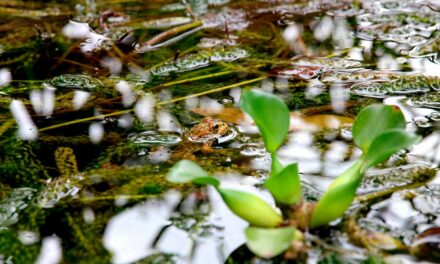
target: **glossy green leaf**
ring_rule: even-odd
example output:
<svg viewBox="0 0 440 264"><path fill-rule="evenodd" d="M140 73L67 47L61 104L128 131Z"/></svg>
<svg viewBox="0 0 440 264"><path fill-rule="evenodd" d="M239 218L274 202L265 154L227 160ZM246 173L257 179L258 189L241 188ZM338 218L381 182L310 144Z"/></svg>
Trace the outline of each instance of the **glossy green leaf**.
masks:
<svg viewBox="0 0 440 264"><path fill-rule="evenodd" d="M261 227L275 227L282 223L283 220L281 214L276 211L273 207L268 204L259 197L253 194L246 192L231 189L217 188L222 197L224 201L232 212L243 219L250 223L251 225Z"/></svg>
<svg viewBox="0 0 440 264"><path fill-rule="evenodd" d="M276 256L282 253L286 250L291 246L292 241L297 240L303 239L303 234L299 231L293 227L272 228L268 228L248 227L245 231L247 241L246 243L249 249L256 255L263 258L271 258Z"/></svg>
<svg viewBox="0 0 440 264"><path fill-rule="evenodd" d="M403 115L400 109L395 106L392 106L380 104L374 104L366 107L360 112L355 121L353 125L353 136L355 144L365 153L367 153L369 149L371 144L376 137L385 132L391 129L400 128L405 128L406 123Z"/></svg>
<svg viewBox="0 0 440 264"><path fill-rule="evenodd" d="M213 177L209 177L209 173L202 168L196 163L188 160L181 160L174 165L170 170L166 177L168 181L176 183L186 183L191 182L201 184L210 184L215 186L219 186L219 181Z"/></svg>
<svg viewBox="0 0 440 264"><path fill-rule="evenodd" d="M365 161L364 170L377 164L385 160L397 151L401 149L406 148L420 141L421 137L411 133L409 133L402 129L395 129L383 133L376 137L373 142L372 142L368 152L366 154Z"/></svg>
<svg viewBox="0 0 440 264"><path fill-rule="evenodd" d="M266 180L265 183L266 188L269 190L277 202L290 205L295 204L300 202L302 198L302 193L301 186L297 164L290 164L277 174L273 175Z"/></svg>
<svg viewBox="0 0 440 264"><path fill-rule="evenodd" d="M353 201L356 193L356 190L361 181L362 177L361 171L363 166L363 160L361 159L357 161L343 173L335 179L320 199L313 212L310 224L311 228L327 224L332 221L342 216L349 207Z"/></svg>
<svg viewBox="0 0 440 264"><path fill-rule="evenodd" d="M272 153L271 156L272 161L271 162L271 170L270 175L275 175L279 173L283 170L283 166L279 160L276 154L277 153Z"/></svg>
<svg viewBox="0 0 440 264"><path fill-rule="evenodd" d="M202 177L196 178L192 180L192 183L200 185L211 185L216 187L220 185L220 181L217 179L213 177L208 176L206 177Z"/></svg>
<svg viewBox="0 0 440 264"><path fill-rule="evenodd" d="M243 111L250 115L259 129L265 143L266 149L273 154L282 144L288 132L290 119L289 110L286 105L278 96L260 91L253 90L244 93L242 96L240 105Z"/></svg>

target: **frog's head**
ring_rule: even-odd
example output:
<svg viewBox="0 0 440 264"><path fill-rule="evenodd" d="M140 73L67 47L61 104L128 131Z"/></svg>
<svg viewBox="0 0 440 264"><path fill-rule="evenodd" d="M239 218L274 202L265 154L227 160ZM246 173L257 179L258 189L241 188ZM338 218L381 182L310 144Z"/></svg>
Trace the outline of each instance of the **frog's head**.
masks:
<svg viewBox="0 0 440 264"><path fill-rule="evenodd" d="M203 119L203 123L207 124L211 131L210 133L211 135L222 136L226 134L229 128L229 127L227 123L220 120L209 117L207 117Z"/></svg>

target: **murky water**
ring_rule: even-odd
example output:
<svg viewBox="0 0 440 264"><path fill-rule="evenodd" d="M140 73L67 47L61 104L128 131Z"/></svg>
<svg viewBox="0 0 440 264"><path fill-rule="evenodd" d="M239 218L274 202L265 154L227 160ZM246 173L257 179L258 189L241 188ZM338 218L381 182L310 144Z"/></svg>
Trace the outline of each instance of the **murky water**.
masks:
<svg viewBox="0 0 440 264"><path fill-rule="evenodd" d="M367 174L349 214L365 232L385 232L412 248L411 252L369 251L363 242L349 237L343 221L337 221L325 230L307 235L309 249L307 263L383 263L404 263L439 262L439 178L435 177L440 160L439 114L440 66L440 5L436 0L328 1L230 1L226 0L152 1L113 0L19 1L0 1L0 263L282 263L283 259L264 260L253 257L243 245L245 223L229 211L216 192L209 189L199 190L195 186L170 184L164 177L170 167L180 159L192 159L221 178L223 184L236 186L258 192L270 202L270 195L260 188L270 169L270 157L255 126L237 109L242 91L251 88L272 92L282 98L292 111L289 137L278 153L282 163L298 162L306 199L316 200L335 177L351 165L362 153L353 146L350 125L361 108L375 102L397 105L403 110L409 129L423 136L422 142L407 151L401 151ZM227 123L227 132L205 136L202 130L194 128L207 115ZM205 154L202 144L215 138L210 154Z"/></svg>

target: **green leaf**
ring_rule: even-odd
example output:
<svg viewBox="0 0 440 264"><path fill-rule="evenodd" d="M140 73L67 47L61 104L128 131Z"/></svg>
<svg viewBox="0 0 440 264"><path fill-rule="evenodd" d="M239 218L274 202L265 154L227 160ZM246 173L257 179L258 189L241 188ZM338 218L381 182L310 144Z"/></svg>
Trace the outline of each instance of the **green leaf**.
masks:
<svg viewBox="0 0 440 264"><path fill-rule="evenodd" d="M215 187L218 187L220 184L219 180L213 177L208 176L206 177L200 177L192 180L192 183L200 185L211 185Z"/></svg>
<svg viewBox="0 0 440 264"><path fill-rule="evenodd" d="M377 164L389 158L393 154L397 151L401 149L406 148L420 141L421 137L411 133L409 133L402 129L395 129L383 133L377 136L371 144L370 148L366 154L365 161L364 170Z"/></svg>
<svg viewBox="0 0 440 264"><path fill-rule="evenodd" d="M258 91L248 91L243 94L240 105L243 111L250 115L255 122L264 140L267 151L273 153L281 146L288 132L290 119L289 110L284 102L276 95Z"/></svg>
<svg viewBox="0 0 440 264"><path fill-rule="evenodd" d="M219 186L219 181L213 177L209 177L209 173L202 168L194 162L187 160L181 160L174 165L170 170L166 177L169 182L178 183L184 183L191 182L201 184L210 184L215 186Z"/></svg>
<svg viewBox="0 0 440 264"><path fill-rule="evenodd" d="M246 243L249 249L256 255L263 258L271 258L276 256L280 254L286 250L291 246L292 241L297 240L303 239L303 234L299 231L293 227L273 228L266 228L248 227L245 231L247 241Z"/></svg>
<svg viewBox="0 0 440 264"><path fill-rule="evenodd" d="M299 203L301 201L302 197L301 183L300 182L298 168L297 164L290 164L277 174L270 177L265 181L265 186L271 193L277 202L290 205Z"/></svg>
<svg viewBox="0 0 440 264"><path fill-rule="evenodd" d="M374 104L366 107L360 112L355 121L353 125L353 136L355 144L365 153L367 153L373 140L382 133L387 131L391 129L400 128L405 128L406 123L403 115L399 108L392 106L380 104Z"/></svg>
<svg viewBox="0 0 440 264"><path fill-rule="evenodd" d="M260 227L275 227L282 223L283 220L281 214L275 211L273 207L268 204L259 197L253 194L241 191L230 189L218 188L218 190L226 204L233 213L250 223L252 225Z"/></svg>
<svg viewBox="0 0 440 264"><path fill-rule="evenodd" d="M271 175L275 175L279 173L283 170L283 166L279 160L276 154L277 153L272 153L271 156L272 161L271 164L271 171L270 173Z"/></svg>
<svg viewBox="0 0 440 264"><path fill-rule="evenodd" d="M355 197L356 190L361 181L362 177L361 171L364 163L362 157L343 173L335 179L317 203L315 208L313 211L310 224L311 228L327 224L332 221L342 216L352 203Z"/></svg>

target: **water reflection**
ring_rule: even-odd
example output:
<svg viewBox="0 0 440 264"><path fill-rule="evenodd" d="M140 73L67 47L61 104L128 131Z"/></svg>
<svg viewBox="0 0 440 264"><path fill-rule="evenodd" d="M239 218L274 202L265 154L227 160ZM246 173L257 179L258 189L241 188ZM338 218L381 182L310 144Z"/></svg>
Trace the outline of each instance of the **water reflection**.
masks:
<svg viewBox="0 0 440 264"><path fill-rule="evenodd" d="M361 1L355 5L350 1L209 1L148 1L89 1L69 6L71 22L65 15L67 4L28 2L34 17L47 17L35 20L19 0L0 13L8 11L0 30L0 136L5 147L0 156L0 175L19 175L28 164L39 164L46 179L22 179L41 191L36 202L46 210L70 211L78 205L82 221L89 225L107 221L100 213L105 211L112 215L104 232L104 246L111 252L115 263L127 263L149 257L195 263L223 263L227 255L242 244L244 223L229 212L215 192L208 190L209 202L197 207L196 194L183 197L179 193L163 191L175 187L163 184L163 175L173 161L173 155L186 134L201 118L196 112L225 117L231 108L238 108L243 88L254 88L279 95L292 111L290 136L278 153L282 163L299 162L303 180L322 191L362 153L352 146L350 124L361 106L384 100L403 109L409 128L424 136L422 142L405 153L398 153L384 167L407 162L436 167L440 164L439 104L439 6L433 1ZM212 154L196 153L184 144L184 151L211 170L235 171L253 176L258 185L267 177L270 158L248 116L234 113L228 117L229 133L219 138ZM365 221L376 219L394 230L414 228L419 233L440 222L429 218L437 213L437 200L422 193L412 200L396 196L373 206ZM25 245L34 245L43 240L38 263L58 263L71 249L60 233L50 237L51 228L40 238L37 228L21 230L21 213L35 210L25 198L18 199L15 192L7 193L2 204L1 228L11 228ZM78 169L86 176L73 182L63 181L62 170L56 168L53 154L57 147L73 147L78 156ZM15 132L14 119L17 124L17 134L26 146L16 154L17 146L7 142ZM116 200L117 213L111 212L113 204L81 203L87 200ZM0 185L23 191L12 181L2 180ZM141 197L147 201L135 205L129 196ZM361 191L378 191L376 187L367 183ZM22 159L19 169L8 165ZM26 171L26 176L39 174L35 171ZM129 176L123 172L142 170ZM82 243L71 237L73 245ZM404 236L409 241L417 234ZM176 209L183 200L184 208ZM431 184L438 184L438 176Z"/></svg>
<svg viewBox="0 0 440 264"><path fill-rule="evenodd" d="M236 248L244 242L244 235L241 231L247 224L231 213L223 203L217 192L209 189L209 201L198 200L201 193L182 198L177 192L169 192L160 200L152 200L125 210L110 220L103 237L105 247L114 254L113 263L127 263L158 254L169 254L173 256L176 263L224 263L226 257ZM206 211L209 206L211 211Z"/></svg>

